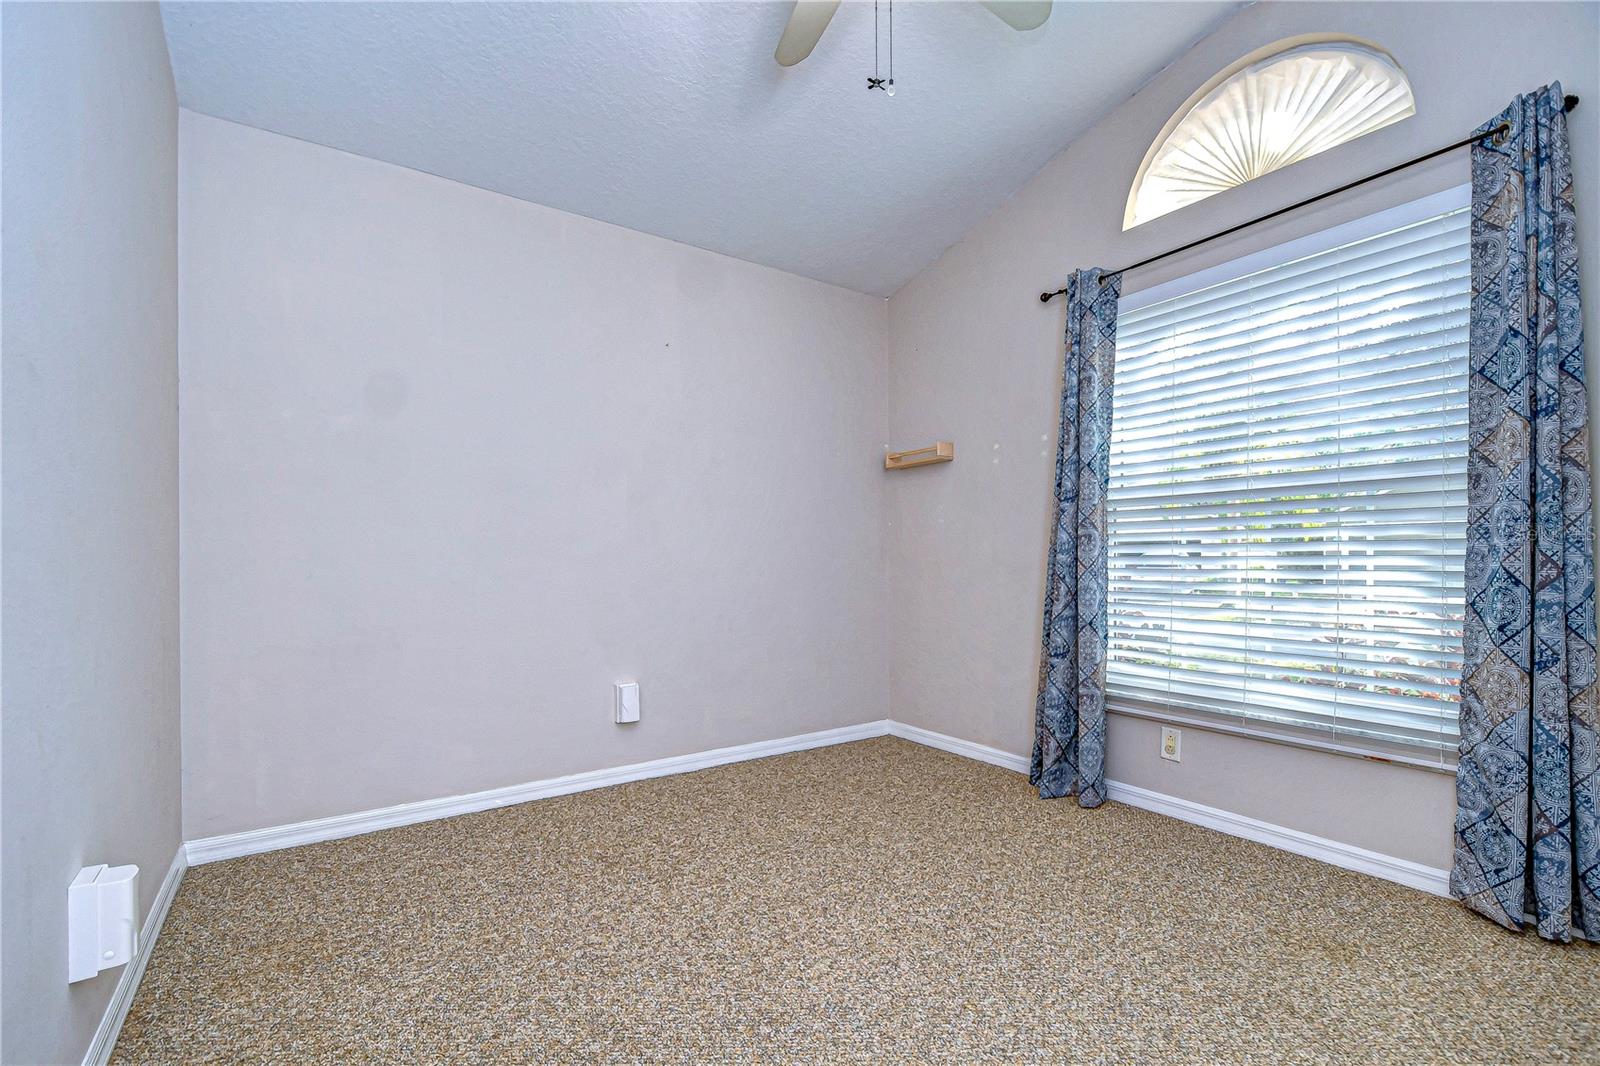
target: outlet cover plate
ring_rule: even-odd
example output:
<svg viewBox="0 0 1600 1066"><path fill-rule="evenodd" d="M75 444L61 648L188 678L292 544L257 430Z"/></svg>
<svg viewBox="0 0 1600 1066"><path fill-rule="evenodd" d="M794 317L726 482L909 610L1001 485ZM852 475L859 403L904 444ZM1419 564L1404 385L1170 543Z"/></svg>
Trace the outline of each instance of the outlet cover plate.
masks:
<svg viewBox="0 0 1600 1066"><path fill-rule="evenodd" d="M1163 727L1161 731L1161 741L1160 754L1163 759L1176 762L1181 762L1181 730L1173 727Z"/></svg>

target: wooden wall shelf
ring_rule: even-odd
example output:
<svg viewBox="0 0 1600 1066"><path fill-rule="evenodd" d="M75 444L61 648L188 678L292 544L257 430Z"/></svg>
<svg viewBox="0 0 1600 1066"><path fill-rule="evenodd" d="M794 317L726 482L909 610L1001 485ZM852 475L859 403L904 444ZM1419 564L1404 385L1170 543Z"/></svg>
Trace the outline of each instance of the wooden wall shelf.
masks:
<svg viewBox="0 0 1600 1066"><path fill-rule="evenodd" d="M952 462L954 458L954 443L949 441L940 441L930 446L914 450L885 453L884 466L886 470L902 469L938 463Z"/></svg>

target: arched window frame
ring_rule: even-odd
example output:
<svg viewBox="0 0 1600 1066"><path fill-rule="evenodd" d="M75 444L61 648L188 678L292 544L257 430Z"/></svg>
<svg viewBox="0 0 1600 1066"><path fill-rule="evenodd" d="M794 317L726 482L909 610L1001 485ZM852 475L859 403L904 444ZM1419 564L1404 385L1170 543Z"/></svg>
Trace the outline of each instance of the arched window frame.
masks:
<svg viewBox="0 0 1600 1066"><path fill-rule="evenodd" d="M1220 188L1139 218L1140 196L1150 172L1163 150L1191 115L1220 89L1233 80L1270 67L1273 63L1299 53L1316 50L1342 51L1360 54L1391 69L1404 94L1402 107L1384 120L1306 154L1284 162L1228 187L1237 187L1251 180L1403 120L1416 112L1409 80L1401 66L1388 51L1369 41L1338 34L1310 34L1280 40L1248 54L1221 70L1187 98L1166 123L1145 154L1132 182L1125 209L1123 230L1127 230L1208 198L1226 189Z"/></svg>

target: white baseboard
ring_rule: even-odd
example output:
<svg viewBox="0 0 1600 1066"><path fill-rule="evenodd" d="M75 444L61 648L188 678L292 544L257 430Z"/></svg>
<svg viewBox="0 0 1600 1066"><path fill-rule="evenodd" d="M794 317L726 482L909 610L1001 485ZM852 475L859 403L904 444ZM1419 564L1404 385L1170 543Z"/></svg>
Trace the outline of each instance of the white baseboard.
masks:
<svg viewBox="0 0 1600 1066"><path fill-rule="evenodd" d="M922 728L891 720L889 724L890 735L965 757L1022 773L1027 773L1030 767L1030 758Z"/></svg>
<svg viewBox="0 0 1600 1066"><path fill-rule="evenodd" d="M868 723L587 772L457 796L422 801L273 827L188 841L186 848L189 864L196 865L439 819L630 782L886 735L891 730L888 719Z"/></svg>
<svg viewBox="0 0 1600 1066"><path fill-rule="evenodd" d="M141 929L135 954L123 970L83 1060L84 1066L101 1066L108 1061L152 953L161 928L187 868L186 849L181 843L167 871L160 888Z"/></svg>
<svg viewBox="0 0 1600 1066"><path fill-rule="evenodd" d="M1308 857L1342 868L1387 880L1416 889L1449 898L1449 871L1414 862L1138 787L1108 780L1107 793L1109 799Z"/></svg>
<svg viewBox="0 0 1600 1066"><path fill-rule="evenodd" d="M354 835L619 784L835 744L888 735L1026 774L1028 757L896 721L885 720L505 787L497 789L191 841L186 844L188 862L195 865ZM1106 783L1109 799L1446 897L1449 872L1113 780Z"/></svg>
<svg viewBox="0 0 1600 1066"><path fill-rule="evenodd" d="M1107 780L1107 796L1111 800L1254 841L1444 897L1450 897L1448 871L1413 862L1113 780ZM891 735L1025 774L1030 766L1027 757L891 720Z"/></svg>

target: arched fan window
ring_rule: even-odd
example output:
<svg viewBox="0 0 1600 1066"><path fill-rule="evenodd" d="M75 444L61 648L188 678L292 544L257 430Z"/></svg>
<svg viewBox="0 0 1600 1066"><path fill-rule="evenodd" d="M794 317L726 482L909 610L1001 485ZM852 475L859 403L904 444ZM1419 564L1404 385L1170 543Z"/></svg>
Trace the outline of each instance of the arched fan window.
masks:
<svg viewBox="0 0 1600 1066"><path fill-rule="evenodd" d="M1299 39L1253 53L1219 74L1180 108L1147 153L1130 193L1123 228L1127 229L1408 117L1416 110L1408 79L1392 57L1375 46L1347 39Z"/></svg>

